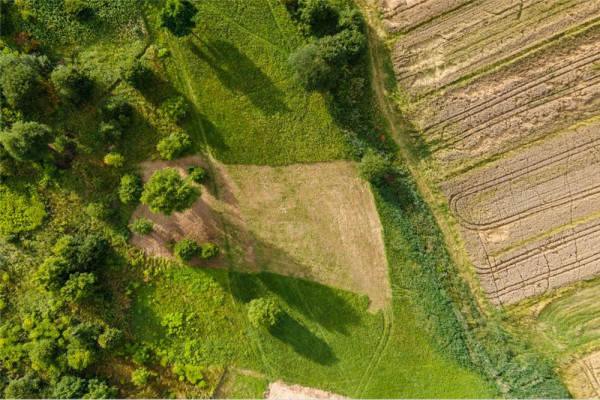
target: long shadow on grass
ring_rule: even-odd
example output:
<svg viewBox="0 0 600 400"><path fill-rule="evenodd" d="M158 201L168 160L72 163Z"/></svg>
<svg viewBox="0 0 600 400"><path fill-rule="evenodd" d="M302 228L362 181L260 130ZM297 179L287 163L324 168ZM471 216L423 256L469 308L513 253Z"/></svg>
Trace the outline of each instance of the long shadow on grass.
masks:
<svg viewBox="0 0 600 400"><path fill-rule="evenodd" d="M203 42L201 46L191 41L187 42L191 51L200 59L207 63L212 69L221 83L234 92L245 96L258 108L265 114L270 115L291 111L284 102L284 93L276 87L271 79L259 69L250 58L229 42L216 40L209 43Z"/></svg>

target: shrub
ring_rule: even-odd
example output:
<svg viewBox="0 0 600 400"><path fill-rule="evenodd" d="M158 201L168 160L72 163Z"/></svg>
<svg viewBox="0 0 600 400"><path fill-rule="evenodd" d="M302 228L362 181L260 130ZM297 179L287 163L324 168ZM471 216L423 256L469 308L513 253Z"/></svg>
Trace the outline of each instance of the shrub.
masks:
<svg viewBox="0 0 600 400"><path fill-rule="evenodd" d="M116 152L111 152L106 155L105 156L103 160L106 165L109 166L118 168L123 166L125 159L122 155Z"/></svg>
<svg viewBox="0 0 600 400"><path fill-rule="evenodd" d="M203 243L201 247L200 254L201 258L206 260L215 258L218 254L219 252L219 248L216 244L211 242L206 242L208 243Z"/></svg>
<svg viewBox="0 0 600 400"><path fill-rule="evenodd" d="M113 351L119 349L123 345L125 341L125 337L123 333L120 329L108 327L98 338L98 343L100 346L102 348L109 351Z"/></svg>
<svg viewBox="0 0 600 400"><path fill-rule="evenodd" d="M138 89L143 89L147 88L151 85L153 78L154 72L148 65L137 59L134 59L124 66L121 70L121 76L123 80Z"/></svg>
<svg viewBox="0 0 600 400"><path fill-rule="evenodd" d="M95 362L95 352L90 349L69 346L67 353L67 362L68 366L77 371L80 371L86 368Z"/></svg>
<svg viewBox="0 0 600 400"><path fill-rule="evenodd" d="M167 0L159 16L160 23L161 27L166 27L174 36L181 37L189 35L197 24L192 20L198 11L196 7L189 0Z"/></svg>
<svg viewBox="0 0 600 400"><path fill-rule="evenodd" d="M61 135L57 137L56 137L53 144L54 149L58 154L62 154L66 152L67 149L71 148L72 145L73 147L73 142L70 138L65 135Z"/></svg>
<svg viewBox="0 0 600 400"><path fill-rule="evenodd" d="M72 399L81 398L87 391L87 384L85 380L81 378L72 376L63 376L59 382L54 386L52 393L52 398L61 399Z"/></svg>
<svg viewBox="0 0 600 400"><path fill-rule="evenodd" d="M50 292L58 292L64 285L73 269L69 264L60 258L51 256L46 259L39 267L36 274L37 280L44 289Z"/></svg>
<svg viewBox="0 0 600 400"><path fill-rule="evenodd" d="M191 142L189 137L186 133L174 132L167 136L158 142L157 149L162 159L171 160L177 157L191 146Z"/></svg>
<svg viewBox="0 0 600 400"><path fill-rule="evenodd" d="M101 108L101 112L104 119L110 121L115 122L122 127L130 125L133 115L133 108L127 101L124 97L120 96L111 96L106 100Z"/></svg>
<svg viewBox="0 0 600 400"><path fill-rule="evenodd" d="M30 343L28 354L31 364L31 368L36 371L44 372L49 370L54 362L57 354L57 346L54 340L50 339L42 339Z"/></svg>
<svg viewBox="0 0 600 400"><path fill-rule="evenodd" d="M43 199L33 188L22 191L0 184L0 235L16 234L33 230L41 226L47 214Z"/></svg>
<svg viewBox="0 0 600 400"><path fill-rule="evenodd" d="M4 64L0 71L0 86L3 95L9 105L16 108L23 108L29 104L40 94L42 87L40 82L41 78L37 69L30 63L26 62L24 58L19 58L12 56L4 56L11 58L0 61Z"/></svg>
<svg viewBox="0 0 600 400"><path fill-rule="evenodd" d="M151 376L151 374L147 369L142 367L137 369L132 372L131 376L131 380L134 385L138 387L142 387L147 385Z"/></svg>
<svg viewBox="0 0 600 400"><path fill-rule="evenodd" d="M91 322L83 322L69 328L67 330L65 333L65 337L69 340L70 346L74 346L84 348L92 348L94 347L102 329L98 324Z"/></svg>
<svg viewBox="0 0 600 400"><path fill-rule="evenodd" d="M15 379L10 379L4 391L4 397L10 399L32 399L41 397L41 380L31 373L28 373L22 377Z"/></svg>
<svg viewBox="0 0 600 400"><path fill-rule="evenodd" d="M341 67L354 59L363 52L367 43L365 35L359 31L346 29L337 34L319 39L316 43L317 43L326 62L336 66Z"/></svg>
<svg viewBox="0 0 600 400"><path fill-rule="evenodd" d="M71 102L75 104L80 104L89 99L92 91L92 80L85 74L72 67L60 65L51 73L51 80L59 97L64 101Z"/></svg>
<svg viewBox="0 0 600 400"><path fill-rule="evenodd" d="M183 312L176 312L170 313L165 315L161 322L161 326L167 328L167 335L180 335L183 333L184 317Z"/></svg>
<svg viewBox="0 0 600 400"><path fill-rule="evenodd" d="M339 13L329 0L306 0L301 3L299 19L305 30L308 33L319 37L335 33L338 25Z"/></svg>
<svg viewBox="0 0 600 400"><path fill-rule="evenodd" d="M97 288L96 285L96 277L93 272L85 273L76 272L70 275L64 286L61 288L60 293L65 300L77 303L91 299L95 293Z"/></svg>
<svg viewBox="0 0 600 400"><path fill-rule="evenodd" d="M143 218L136 218L133 222L130 227L132 232L133 232L140 235L147 235L151 233L153 229L153 223L149 219Z"/></svg>
<svg viewBox="0 0 600 400"><path fill-rule="evenodd" d="M86 21L91 19L94 15L94 11L91 7L87 1L81 0L64 0L63 6L65 13L70 17L79 21Z"/></svg>
<svg viewBox="0 0 600 400"><path fill-rule="evenodd" d="M200 387L205 387L206 385L202 371L201 367L190 364L184 364L176 363L173 367L173 372L179 376L180 381L186 380L191 383Z"/></svg>
<svg viewBox="0 0 600 400"><path fill-rule="evenodd" d="M141 198L142 203L149 205L151 211L156 213L160 212L166 215L170 215L174 212L180 212L190 207L197 199L201 193L199 188L193 187L188 180L183 180L176 169L168 168L161 170L155 171L150 179L144 187Z"/></svg>
<svg viewBox="0 0 600 400"><path fill-rule="evenodd" d="M87 393L83 397L83 399L112 399L117 398L117 389L110 386L104 382L97 379L89 379L87 387Z"/></svg>
<svg viewBox="0 0 600 400"><path fill-rule="evenodd" d="M364 32L366 24L363 16L361 12L357 9L348 7L340 13L339 18L338 24L340 31L348 29L349 30L354 30L360 32Z"/></svg>
<svg viewBox="0 0 600 400"><path fill-rule="evenodd" d="M369 149L364 155L358 168L360 177L365 180L374 184L379 184L387 173L389 173L391 166L389 161L383 156Z"/></svg>
<svg viewBox="0 0 600 400"><path fill-rule="evenodd" d="M202 167L198 166L187 166L187 171L190 177L194 182L199 183L203 183L206 177L206 172Z"/></svg>
<svg viewBox="0 0 600 400"><path fill-rule="evenodd" d="M323 56L323 52L318 43L313 42L299 48L289 56L289 62L294 71L295 79L304 86L307 90L324 92L330 89L336 84L339 77L339 69L334 68Z"/></svg>
<svg viewBox="0 0 600 400"><path fill-rule="evenodd" d="M274 298L259 298L251 301L248 306L248 320L256 327L267 327L267 328L275 326L282 314L282 310Z"/></svg>
<svg viewBox="0 0 600 400"><path fill-rule="evenodd" d="M170 120L176 123L180 122L186 115L188 106L183 96L173 96L168 99L162 103L158 110L161 115Z"/></svg>
<svg viewBox="0 0 600 400"><path fill-rule="evenodd" d="M184 238L175 245L174 250L174 255L178 260L183 261L189 261L200 253L200 248L197 243L197 242L193 240L188 238Z"/></svg>
<svg viewBox="0 0 600 400"><path fill-rule="evenodd" d="M101 122L98 132L103 141L108 141L110 142L119 140L122 136L122 131L118 123L114 121L108 122Z"/></svg>
<svg viewBox="0 0 600 400"><path fill-rule="evenodd" d="M48 144L51 140L51 129L46 125L35 122L23 122L19 121L13 124L10 132L2 132L0 135L0 142L11 157L19 161L33 161L40 160L47 152L48 148Z"/></svg>
<svg viewBox="0 0 600 400"><path fill-rule="evenodd" d="M121 178L118 192L120 201L125 204L134 204L138 202L140 198L142 191L142 183L141 179L139 175L133 174L126 174Z"/></svg>
<svg viewBox="0 0 600 400"><path fill-rule="evenodd" d="M113 212L109 204L105 202L91 202L86 208L86 212L88 216L95 220L101 221L105 221L109 219L113 213Z"/></svg>

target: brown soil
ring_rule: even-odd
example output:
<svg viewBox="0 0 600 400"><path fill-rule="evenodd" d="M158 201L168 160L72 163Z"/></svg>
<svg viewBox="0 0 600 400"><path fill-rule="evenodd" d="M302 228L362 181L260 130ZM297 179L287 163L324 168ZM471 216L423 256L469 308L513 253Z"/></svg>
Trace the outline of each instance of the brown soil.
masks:
<svg viewBox="0 0 600 400"><path fill-rule="evenodd" d="M596 398L600 398L600 351L589 355L575 362L570 366L565 375L565 382L574 398L583 399Z"/></svg>
<svg viewBox="0 0 600 400"><path fill-rule="evenodd" d="M216 198L209 185L202 186L203 194L190 210L169 216L151 213L146 206L141 206L135 211L133 218L143 216L152 220L155 225L153 233L147 236L134 235L131 242L144 249L147 253L172 258L166 244L188 237L201 242L210 240L220 244L222 255L207 265L250 272L267 271L306 279L367 295L371 301L371 310L386 305L391 295L387 274L387 267L379 219L369 187L358 178L354 163L344 162L308 164L279 167L224 165L213 162L220 202ZM198 157L190 157L171 162L158 161L144 163L144 181L148 179L154 170L168 166L179 168L182 174L187 165L205 165L205 161Z"/></svg>
<svg viewBox="0 0 600 400"><path fill-rule="evenodd" d="M381 10L383 14L385 30L389 33L393 33L408 30L428 21L441 14L448 12L468 3L473 0L379 0Z"/></svg>
<svg viewBox="0 0 600 400"><path fill-rule="evenodd" d="M401 29L407 27L406 19L410 18L414 21L419 21L449 9L453 11L444 13L427 23L419 26L396 42L393 53L393 60L399 82L412 94L423 94L442 87L499 61L516 55L525 49L537 45L559 33L594 20L600 11L600 3L596 1L582 0L476 0L459 7L464 1L435 1L424 1L404 11L403 2L399 2L398 13L387 12L389 6L384 8L384 15L389 16L388 25Z"/></svg>
<svg viewBox="0 0 600 400"><path fill-rule="evenodd" d="M269 384L267 391L265 393L265 399L348 399L346 397L322 390L296 385L287 385L280 381L277 381Z"/></svg>

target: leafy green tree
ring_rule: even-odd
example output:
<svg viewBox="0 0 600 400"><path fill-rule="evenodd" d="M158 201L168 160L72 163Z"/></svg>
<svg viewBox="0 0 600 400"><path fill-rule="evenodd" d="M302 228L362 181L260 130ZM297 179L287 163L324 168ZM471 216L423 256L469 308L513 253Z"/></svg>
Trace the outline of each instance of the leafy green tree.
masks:
<svg viewBox="0 0 600 400"><path fill-rule="evenodd" d="M248 320L256 327L267 327L267 328L275 326L280 318L283 312L276 300L272 298L259 298L251 301L248 306Z"/></svg>
<svg viewBox="0 0 600 400"><path fill-rule="evenodd" d="M137 59L133 59L121 69L121 76L124 81L128 83L132 86L138 89L144 89L149 87L152 83L154 75L154 71L145 63Z"/></svg>
<svg viewBox="0 0 600 400"><path fill-rule="evenodd" d="M351 8L349 7L340 12L338 24L340 31L345 30L354 30L360 32L364 32L366 25L366 23L362 14L357 8Z"/></svg>
<svg viewBox="0 0 600 400"><path fill-rule="evenodd" d="M166 168L154 172L149 181L145 184L141 199L142 203L149 205L151 211L157 213L162 213L166 215L170 215L174 212L181 212L190 207L197 199L200 195L200 190L192 186L188 180L183 180L176 169L170 168Z"/></svg>
<svg viewBox="0 0 600 400"><path fill-rule="evenodd" d="M65 300L77 303L91 299L94 295L97 289L96 282L96 278L95 274L90 272L84 273L77 272L70 275L64 286L61 288L60 293Z"/></svg>
<svg viewBox="0 0 600 400"><path fill-rule="evenodd" d="M216 244L211 242L206 242L208 243L203 243L201 247L200 254L201 258L206 260L215 258L218 254L219 252L219 248Z"/></svg>
<svg viewBox="0 0 600 400"><path fill-rule="evenodd" d="M82 398L87 391L87 382L83 379L78 377L72 376L63 376L53 388L51 397L58 399L73 399Z"/></svg>
<svg viewBox="0 0 600 400"><path fill-rule="evenodd" d="M192 143L188 135L184 133L178 132L173 132L168 136L160 140L157 145L157 149L162 159L171 160L176 158L180 155L186 150L189 149Z"/></svg>
<svg viewBox="0 0 600 400"><path fill-rule="evenodd" d="M120 329L108 327L98 338L98 343L100 346L102 348L109 351L113 351L119 349L123 345L125 341L125 337L123 333Z"/></svg>
<svg viewBox="0 0 600 400"><path fill-rule="evenodd" d="M336 32L338 25L339 13L338 11L329 0L304 0L300 6L300 14L299 18L300 22L308 33L320 37L333 34Z"/></svg>
<svg viewBox="0 0 600 400"><path fill-rule="evenodd" d="M198 11L196 7L188 0L167 0L159 16L160 24L161 26L166 28L174 35L178 37L186 36L193 32L191 31L196 25L195 21L193 20Z"/></svg>
<svg viewBox="0 0 600 400"><path fill-rule="evenodd" d="M69 342L71 347L72 346L83 348L94 348L100 335L102 331L102 327L97 324L88 321L80 323L67 329L65 335Z"/></svg>
<svg viewBox="0 0 600 400"><path fill-rule="evenodd" d="M119 192L119 197L122 203L127 204L134 204L138 202L140 198L142 191L142 182L140 177L136 174L127 174L122 177L120 181Z"/></svg>
<svg viewBox="0 0 600 400"><path fill-rule="evenodd" d="M44 372L49 370L54 363L57 353L58 348L55 340L51 339L42 339L30 343L28 353L31 364L31 368L36 371Z"/></svg>
<svg viewBox="0 0 600 400"><path fill-rule="evenodd" d="M36 99L42 90L41 77L35 66L22 57L5 56L5 61L0 61L4 65L0 70L0 86L3 96L9 105L15 108L23 108L31 103L32 99Z"/></svg>
<svg viewBox="0 0 600 400"><path fill-rule="evenodd" d="M51 129L46 125L35 122L25 122L19 121L13 124L10 132L2 132L0 135L0 142L11 157L19 161L36 161L41 159L48 152L48 144L51 140Z"/></svg>
<svg viewBox="0 0 600 400"><path fill-rule="evenodd" d="M387 173L389 173L391 169L391 164L385 157L369 149L363 157L358 167L359 176L363 179L374 184L379 184Z"/></svg>
<svg viewBox="0 0 600 400"><path fill-rule="evenodd" d="M153 222L146 218L136 218L131 225L130 227L131 231L140 235L147 235L151 233L153 229Z"/></svg>
<svg viewBox="0 0 600 400"><path fill-rule="evenodd" d="M352 61L366 49L367 40L364 34L357 30L346 29L334 35L321 38L315 43L319 46L323 59L330 64L338 67L342 67L349 62Z"/></svg>
<svg viewBox="0 0 600 400"><path fill-rule="evenodd" d="M313 42L299 48L289 56L289 62L294 71L295 79L309 91L317 91L324 92L330 89L337 83L339 76L339 69L335 67L329 62L325 58L322 50L318 43Z"/></svg>
<svg viewBox="0 0 600 400"><path fill-rule="evenodd" d="M189 261L200 253L200 248L197 243L197 242L193 240L188 238L184 238L175 245L174 250L174 255L178 260L183 261Z"/></svg>
<svg viewBox="0 0 600 400"><path fill-rule="evenodd" d="M188 168L187 166L187 171L190 177L194 182L199 183L203 183L206 178L206 172L202 167L198 166L189 166Z"/></svg>
<svg viewBox="0 0 600 400"><path fill-rule="evenodd" d="M188 106L183 96L173 96L168 99L162 103L158 110L158 112L166 118L173 122L177 123L181 121L186 115Z"/></svg>
<svg viewBox="0 0 600 400"><path fill-rule="evenodd" d="M62 259L50 256L38 268L37 275L38 282L49 292L58 292L63 286L72 271L72 267Z"/></svg>
<svg viewBox="0 0 600 400"><path fill-rule="evenodd" d="M51 80L59 97L64 101L71 102L75 104L80 104L88 100L91 94L93 85L92 81L89 76L70 66L58 65L51 74Z"/></svg>
<svg viewBox="0 0 600 400"><path fill-rule="evenodd" d="M67 349L67 362L69 367L76 371L81 371L94 363L96 359L96 354L94 350L79 347L70 345Z"/></svg>
<svg viewBox="0 0 600 400"><path fill-rule="evenodd" d="M87 393L83 395L83 399L110 399L117 398L117 389L98 379L89 379L87 387Z"/></svg>
<svg viewBox="0 0 600 400"><path fill-rule="evenodd" d="M113 167L118 168L122 167L124 164L125 158L120 154L116 152L111 152L106 155L105 156L103 160L106 165L109 166Z"/></svg>
<svg viewBox="0 0 600 400"><path fill-rule="evenodd" d="M137 369L132 372L131 376L131 380L134 385L138 387L143 387L147 385L152 375L151 374L147 369L142 367Z"/></svg>
<svg viewBox="0 0 600 400"><path fill-rule="evenodd" d="M41 380L31 373L29 373L19 378L9 380L8 384L4 390L4 397L10 399L32 399L41 398Z"/></svg>
<svg viewBox="0 0 600 400"><path fill-rule="evenodd" d="M101 113L105 120L107 120L117 124L121 127L125 127L131 124L133 116L133 108L123 96L117 95L108 98L101 107Z"/></svg>
<svg viewBox="0 0 600 400"><path fill-rule="evenodd" d="M107 239L101 236L92 234L84 236L81 240L81 244L78 246L77 261L80 271L86 272L87 271L94 271L100 268L106 259L109 248L109 244Z"/></svg>

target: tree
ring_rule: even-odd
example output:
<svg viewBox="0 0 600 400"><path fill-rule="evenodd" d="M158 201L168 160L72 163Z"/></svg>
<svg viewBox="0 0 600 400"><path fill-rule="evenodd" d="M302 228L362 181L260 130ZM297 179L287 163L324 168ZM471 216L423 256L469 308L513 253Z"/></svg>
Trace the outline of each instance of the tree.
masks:
<svg viewBox="0 0 600 400"><path fill-rule="evenodd" d="M51 74L51 80L59 97L64 101L71 102L75 104L80 104L86 101L90 97L93 84L90 78L85 74L72 67L63 65L59 65Z"/></svg>
<svg viewBox="0 0 600 400"><path fill-rule="evenodd" d="M133 117L133 108L124 97L118 95L116 96L111 96L106 100L101 108L102 115L105 119L122 127L130 125Z"/></svg>
<svg viewBox="0 0 600 400"><path fill-rule="evenodd" d="M183 261L189 261L200 253L200 248L197 243L197 242L193 240L188 238L184 238L175 245L174 250L174 255L178 260Z"/></svg>
<svg viewBox="0 0 600 400"><path fill-rule="evenodd" d="M90 272L84 273L77 272L70 275L64 286L60 290L60 294L65 300L77 303L87 300L93 297L97 289L96 282L96 278L95 274Z"/></svg>
<svg viewBox="0 0 600 400"><path fill-rule="evenodd" d="M19 161L36 161L41 159L48 151L48 144L51 140L51 129L46 125L35 122L25 122L19 121L13 124L10 132L2 132L0 135L0 142L11 157Z"/></svg>
<svg viewBox="0 0 600 400"><path fill-rule="evenodd" d="M186 169L191 179L195 182L199 184L203 182L206 178L206 172L202 167L198 166L188 166L187 169Z"/></svg>
<svg viewBox="0 0 600 400"><path fill-rule="evenodd" d="M251 301L248 306L248 320L256 327L267 327L267 328L275 326L281 316L283 311L275 299L271 298L259 298Z"/></svg>
<svg viewBox="0 0 600 400"><path fill-rule="evenodd" d="M121 179L118 194L119 192L119 197L122 203L127 204L134 204L138 202L140 198L142 191L142 182L140 177L136 174L125 174Z"/></svg>
<svg viewBox="0 0 600 400"><path fill-rule="evenodd" d="M17 108L23 108L40 94L42 87L40 83L41 79L39 72L32 63L28 62L23 57L7 56L6 61L2 60L3 68L0 68L0 86L3 95L10 106Z"/></svg>
<svg viewBox="0 0 600 400"><path fill-rule="evenodd" d="M178 132L173 132L168 136L160 140L157 145L157 149L162 159L171 160L178 157L182 153L189 148L192 144L188 135L184 133Z"/></svg>
<svg viewBox="0 0 600 400"><path fill-rule="evenodd" d="M51 397L58 399L71 399L82 398L87 391L87 384L85 380L81 378L72 376L63 376L53 389Z"/></svg>
<svg viewBox="0 0 600 400"><path fill-rule="evenodd" d="M100 347L106 350L111 351L119 349L123 345L125 341L125 337L123 333L120 329L108 327L98 338L98 343Z"/></svg>
<svg viewBox="0 0 600 400"><path fill-rule="evenodd" d="M219 252L219 248L216 244L211 242L206 242L208 243L203 243L201 247L200 254L201 258L206 260L215 258L218 254Z"/></svg>
<svg viewBox="0 0 600 400"><path fill-rule="evenodd" d="M69 16L79 21L87 21L93 17L94 11L88 2L83 0L65 0L63 5L65 13Z"/></svg>
<svg viewBox="0 0 600 400"><path fill-rule="evenodd" d="M173 96L168 99L162 103L158 110L159 113L171 121L177 123L181 121L186 115L187 111L187 104L183 96Z"/></svg>
<svg viewBox="0 0 600 400"><path fill-rule="evenodd" d="M98 379L91 379L88 381L87 392L83 397L83 399L108 399L117 398L117 389Z"/></svg>
<svg viewBox="0 0 600 400"><path fill-rule="evenodd" d="M71 266L63 260L57 257L53 257L51 256L44 261L38 269L37 274L38 281L42 286L43 288L50 292L58 292L67 280L72 270Z"/></svg>
<svg viewBox="0 0 600 400"><path fill-rule="evenodd" d="M138 387L143 387L147 385L151 377L151 373L145 368L142 367L137 369L132 372L131 376L131 380L134 385Z"/></svg>
<svg viewBox="0 0 600 400"><path fill-rule="evenodd" d="M157 213L162 213L166 215L170 215L174 212L181 212L190 207L200 195L200 190L192 186L189 180L183 180L176 169L170 168L166 168L154 172L149 181L145 184L141 198L142 203L149 205L151 211Z"/></svg>
<svg viewBox="0 0 600 400"><path fill-rule="evenodd" d="M41 397L41 380L31 373L28 373L22 377L10 380L4 391L4 397L10 399L33 399Z"/></svg>
<svg viewBox="0 0 600 400"><path fill-rule="evenodd" d="M32 369L36 371L44 372L49 370L53 364L55 360L57 349L56 341L51 339L42 339L29 343L30 348L28 353Z"/></svg>
<svg viewBox="0 0 600 400"><path fill-rule="evenodd" d="M83 322L71 327L66 331L65 335L71 345L82 348L93 348L96 344L102 330L101 326L92 322Z"/></svg>
<svg viewBox="0 0 600 400"><path fill-rule="evenodd" d="M138 89L143 89L147 88L151 85L154 73L152 69L148 65L141 61L137 59L133 59L121 69L121 76L124 81L128 83L132 86Z"/></svg>
<svg viewBox="0 0 600 400"><path fill-rule="evenodd" d="M296 80L302 84L307 90L324 92L330 89L336 84L339 77L339 69L336 68L324 58L323 52L318 43L313 42L299 48L289 56L289 62L295 72L294 75Z"/></svg>
<svg viewBox="0 0 600 400"><path fill-rule="evenodd" d="M332 36L327 36L320 39L316 42L320 49L323 59L331 65L342 67L348 62L353 60L365 50L367 42L363 33L357 30L346 29Z"/></svg>
<svg viewBox="0 0 600 400"><path fill-rule="evenodd" d="M153 229L153 222L146 218L136 218L133 222L130 227L131 231L137 234L142 235L147 235L151 233Z"/></svg>
<svg viewBox="0 0 600 400"><path fill-rule="evenodd" d="M77 371L80 371L86 368L95 362L95 357L96 355L94 351L90 349L87 349L75 346L69 346L67 350L67 360L68 366Z"/></svg>
<svg viewBox="0 0 600 400"><path fill-rule="evenodd" d="M112 167L119 168L123 166L125 159L122 155L116 152L111 152L106 155L105 156L103 160L106 165Z"/></svg>
<svg viewBox="0 0 600 400"><path fill-rule="evenodd" d="M338 25L339 13L329 0L304 0L301 4L299 21L304 25L304 27L307 33L320 37L333 34L335 33Z"/></svg>
<svg viewBox="0 0 600 400"><path fill-rule="evenodd" d="M198 11L196 7L189 0L167 0L159 16L160 23L161 27L166 27L174 36L181 37L189 35L197 24L193 20Z"/></svg>
<svg viewBox="0 0 600 400"><path fill-rule="evenodd" d="M369 149L364 155L358 168L359 176L363 179L374 184L379 184L387 173L389 173L391 166L389 161L381 155Z"/></svg>

